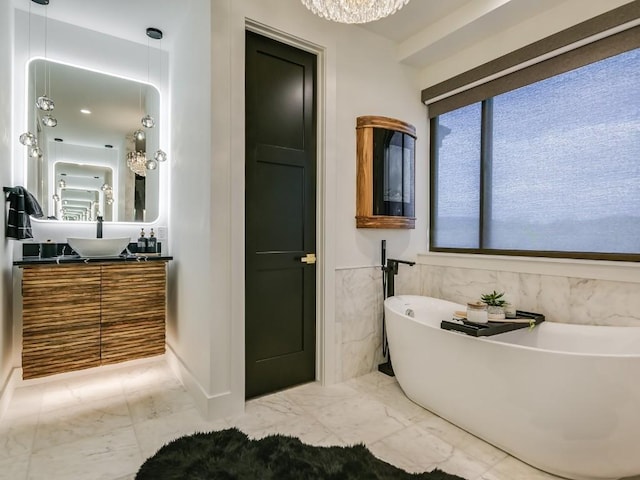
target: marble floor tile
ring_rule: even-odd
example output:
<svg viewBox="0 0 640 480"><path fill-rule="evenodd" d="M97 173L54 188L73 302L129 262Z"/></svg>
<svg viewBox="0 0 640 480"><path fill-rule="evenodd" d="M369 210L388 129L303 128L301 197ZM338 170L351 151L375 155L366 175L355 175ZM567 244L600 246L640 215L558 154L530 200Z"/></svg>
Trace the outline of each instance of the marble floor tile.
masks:
<svg viewBox="0 0 640 480"><path fill-rule="evenodd" d="M283 392L273 394L248 401L245 406L245 411L242 415L226 418L229 425L234 426L247 433L251 432L264 430L274 425L285 421L299 418L305 415L305 410L299 405L292 400Z"/></svg>
<svg viewBox="0 0 640 480"><path fill-rule="evenodd" d="M375 371L347 381L343 384L351 386L361 391L365 391L369 393L374 392L380 387L391 384L397 384L396 378L381 373L377 371Z"/></svg>
<svg viewBox="0 0 640 480"><path fill-rule="evenodd" d="M0 480L27 480L28 468L30 458L30 454L21 454L23 455L0 459Z"/></svg>
<svg viewBox="0 0 640 480"><path fill-rule="evenodd" d="M133 422L138 422L155 419L194 407L193 400L181 384L175 385L168 387L162 383L161 384L141 390L132 391L125 394Z"/></svg>
<svg viewBox="0 0 640 480"><path fill-rule="evenodd" d="M508 456L501 461L487 472L480 477L481 480L563 480L562 478L536 469L513 457Z"/></svg>
<svg viewBox="0 0 640 480"><path fill-rule="evenodd" d="M25 386L17 389L5 415L0 420L0 480L78 479L87 480L133 480L142 463L163 445L178 437L196 432L218 430L235 426L255 439L274 434L293 435L308 444L324 446L364 443L378 458L411 472L429 471L438 468L470 480L559 480L559 478L536 469L526 464L418 406L405 397L395 378L375 372L335 385L327 386L311 383L248 401L243 414L211 422L202 418L190 396L162 360L42 384Z"/></svg>
<svg viewBox="0 0 640 480"><path fill-rule="evenodd" d="M446 461L453 453L454 447L441 439L415 426L409 426L376 442L367 442L368 448L379 458L411 472L415 473L433 470L437 463Z"/></svg>
<svg viewBox="0 0 640 480"><path fill-rule="evenodd" d="M306 409L315 409L333 404L334 403L359 396L360 392L353 387L343 384L324 386L317 382L306 384L284 392L284 395L292 400L292 401Z"/></svg>
<svg viewBox="0 0 640 480"><path fill-rule="evenodd" d="M26 416L32 417L38 415L41 409L44 387L40 385L32 385L16 389L13 394L6 411L0 420L0 426L3 420L19 418Z"/></svg>
<svg viewBox="0 0 640 480"><path fill-rule="evenodd" d="M312 416L305 414L272 425L266 428L260 429L255 429L247 428L241 429L251 438L262 438L266 436L278 434L296 437L306 444L318 446L346 446L345 442L341 440L338 436Z"/></svg>
<svg viewBox="0 0 640 480"><path fill-rule="evenodd" d="M415 423L431 418L435 415L410 400L404 393L397 382L381 383L373 388L369 385L365 384L357 384L353 387L357 389L360 388L363 392L367 392L370 396L399 412L405 417ZM378 374L377 375L386 377L386 375Z"/></svg>
<svg viewBox="0 0 640 480"><path fill-rule="evenodd" d="M166 363L152 362L150 363L145 363L127 368L120 373L120 376L123 389L126 394L135 392L149 388L169 387L181 387L180 381L175 377L170 368Z"/></svg>
<svg viewBox="0 0 640 480"><path fill-rule="evenodd" d="M334 432L347 444L366 443L372 443L400 430L412 423L393 409L367 395L354 398L342 401L315 410L313 414L320 422Z"/></svg>
<svg viewBox="0 0 640 480"><path fill-rule="evenodd" d="M455 448L451 455L445 460L436 464L438 468L448 473L457 475L470 480L475 480L481 475L487 472L491 467L460 449Z"/></svg>
<svg viewBox="0 0 640 480"><path fill-rule="evenodd" d="M431 417L418 423L419 427L448 442L487 465L492 466L509 455L505 452L474 436L436 415Z"/></svg>
<svg viewBox="0 0 640 480"><path fill-rule="evenodd" d="M115 396L120 397L123 393L121 381L117 373L113 371L98 374L94 373L75 378L54 383L44 386L41 411L45 412L62 409L74 408L88 402L99 400Z"/></svg>
<svg viewBox="0 0 640 480"><path fill-rule="evenodd" d="M105 434L48 448L35 452L31 456L28 474L29 480L67 480L72 479L95 480L111 480L135 473L143 462L132 425Z"/></svg>
<svg viewBox="0 0 640 480"><path fill-rule="evenodd" d="M38 414L31 417L23 416L18 418L2 419L0 422L0 460L15 458L30 454L32 449L38 422Z"/></svg>
<svg viewBox="0 0 640 480"><path fill-rule="evenodd" d="M185 435L189 435L198 432L206 432L228 428L228 423L224 420L220 420L212 422L204 420L194 406L181 411L153 419L140 422L134 424L134 429L143 458L146 459L153 455L158 449L173 440Z"/></svg>
<svg viewBox="0 0 640 480"><path fill-rule="evenodd" d="M34 451L75 441L83 438L99 436L122 427L130 426L132 422L124 395L111 396L103 400L98 400L81 404L71 408L60 409L41 413L33 446Z"/></svg>

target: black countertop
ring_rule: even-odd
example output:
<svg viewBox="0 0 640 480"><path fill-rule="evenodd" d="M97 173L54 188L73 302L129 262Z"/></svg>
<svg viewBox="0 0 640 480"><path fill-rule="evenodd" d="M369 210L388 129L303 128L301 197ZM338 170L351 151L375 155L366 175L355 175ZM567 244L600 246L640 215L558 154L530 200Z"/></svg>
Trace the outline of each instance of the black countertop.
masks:
<svg viewBox="0 0 640 480"><path fill-rule="evenodd" d="M48 258L42 258L38 256L27 256L20 260L13 261L13 266L27 266L59 264L98 263L136 262L157 261L168 261L173 259L173 256L151 255L139 254L141 255L124 255L108 257L82 257L78 255L64 255Z"/></svg>

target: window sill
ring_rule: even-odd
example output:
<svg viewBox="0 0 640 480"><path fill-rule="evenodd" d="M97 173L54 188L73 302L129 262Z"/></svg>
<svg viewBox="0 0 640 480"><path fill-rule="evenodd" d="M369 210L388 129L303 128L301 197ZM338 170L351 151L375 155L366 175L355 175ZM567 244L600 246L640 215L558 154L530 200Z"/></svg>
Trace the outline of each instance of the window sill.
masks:
<svg viewBox="0 0 640 480"><path fill-rule="evenodd" d="M491 255L452 253L430 252L417 254L417 263L423 265L500 271L591 279L640 283L640 264L635 262L617 262L611 261L522 257Z"/></svg>

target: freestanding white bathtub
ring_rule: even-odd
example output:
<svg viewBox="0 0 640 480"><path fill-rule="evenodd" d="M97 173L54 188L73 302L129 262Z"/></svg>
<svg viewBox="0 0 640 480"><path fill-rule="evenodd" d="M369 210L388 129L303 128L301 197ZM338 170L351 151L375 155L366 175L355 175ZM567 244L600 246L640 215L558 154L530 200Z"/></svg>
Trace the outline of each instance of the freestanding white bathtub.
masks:
<svg viewBox="0 0 640 480"><path fill-rule="evenodd" d="M527 328L490 337L475 337L439 328L441 320L451 320L454 311L465 309L462 305L434 298L415 296L398 296L385 299L385 312L392 363L399 384L409 398L425 408L531 465L553 474L577 480L616 479L640 474L640 327L587 326L545 322L531 330Z"/></svg>

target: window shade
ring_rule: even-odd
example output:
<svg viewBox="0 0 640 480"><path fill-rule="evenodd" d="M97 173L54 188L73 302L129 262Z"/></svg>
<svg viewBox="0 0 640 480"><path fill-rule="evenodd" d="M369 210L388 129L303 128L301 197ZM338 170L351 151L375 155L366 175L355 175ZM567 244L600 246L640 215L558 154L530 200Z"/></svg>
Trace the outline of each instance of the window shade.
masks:
<svg viewBox="0 0 640 480"><path fill-rule="evenodd" d="M428 88L422 91L422 101L428 105L431 118L456 109L518 88L633 49L640 47L640 26L636 26L543 61L532 65L434 102L432 100L450 92L546 54L640 18L640 0L636 0L630 3L570 28L462 74Z"/></svg>

